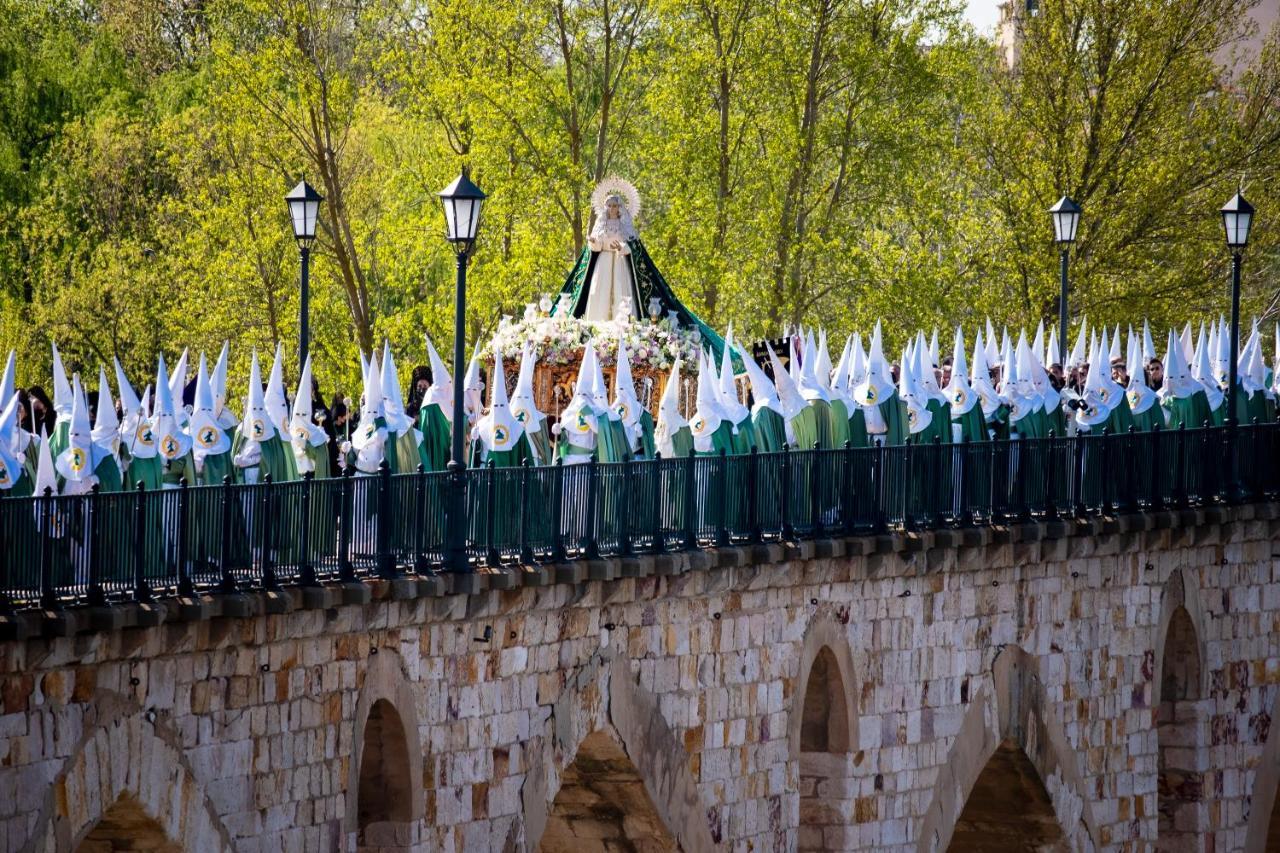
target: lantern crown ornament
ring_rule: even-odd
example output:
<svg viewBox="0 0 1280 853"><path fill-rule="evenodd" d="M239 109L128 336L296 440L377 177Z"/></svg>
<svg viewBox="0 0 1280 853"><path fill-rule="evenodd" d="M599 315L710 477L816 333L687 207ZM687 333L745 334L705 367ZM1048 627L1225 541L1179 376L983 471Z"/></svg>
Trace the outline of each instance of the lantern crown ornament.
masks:
<svg viewBox="0 0 1280 853"><path fill-rule="evenodd" d="M309 184L304 180L298 183L285 197L295 238L301 247L308 248L314 242L318 220L319 207L324 198Z"/></svg>
<svg viewBox="0 0 1280 853"><path fill-rule="evenodd" d="M442 204L446 222L446 239L455 244L460 252L468 252L477 236L482 205L487 196L479 187L470 180L466 169L447 187L438 194Z"/></svg>
<svg viewBox="0 0 1280 853"><path fill-rule="evenodd" d="M1222 217L1226 242L1228 247L1235 252L1240 252L1246 247L1252 222L1252 218L1255 211L1253 206L1243 197L1242 193L1238 191L1220 210Z"/></svg>
<svg viewBox="0 0 1280 853"><path fill-rule="evenodd" d="M1055 233L1055 242L1065 246L1075 242L1081 211L1081 207L1065 194L1060 200L1049 209L1053 222Z"/></svg>

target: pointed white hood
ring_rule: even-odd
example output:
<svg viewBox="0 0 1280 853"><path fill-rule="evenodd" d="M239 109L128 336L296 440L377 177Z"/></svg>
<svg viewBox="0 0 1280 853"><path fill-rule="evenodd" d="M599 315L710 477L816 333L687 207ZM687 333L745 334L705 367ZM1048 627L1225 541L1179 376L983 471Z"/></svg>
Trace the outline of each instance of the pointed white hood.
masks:
<svg viewBox="0 0 1280 853"><path fill-rule="evenodd" d="M413 425L413 421L407 413L402 394L398 373L388 341L384 341L380 378L385 418L390 432L398 437L408 431ZM310 387L306 396L310 397Z"/></svg>
<svg viewBox="0 0 1280 853"><path fill-rule="evenodd" d="M210 456L216 456L230 450L230 440L218 420L216 415L212 381L207 372L205 356L201 353L198 363L195 392L189 428L192 441L193 457L198 468L203 470L204 460Z"/></svg>
<svg viewBox="0 0 1280 853"><path fill-rule="evenodd" d="M659 413L655 431L655 450L665 458L675 457L675 451L672 439L679 430L688 426L688 422L680 412L679 404L681 359L677 356L673 365L659 404Z"/></svg>
<svg viewBox="0 0 1280 853"><path fill-rule="evenodd" d="M928 394L919 384L915 375L918 368L917 355L904 348L900 364L900 378L898 390L899 396L907 406L909 431L913 436L927 429L932 424L932 414L927 408Z"/></svg>
<svg viewBox="0 0 1280 853"><path fill-rule="evenodd" d="M620 336L617 345L617 356L612 407L626 430L633 449L640 435L640 421L644 409L636 394L625 342Z"/></svg>
<svg viewBox="0 0 1280 853"><path fill-rule="evenodd" d="M272 367L268 379L264 399L267 411L278 434L282 436L287 436L290 413L284 389L283 376L283 346L279 343L276 349Z"/></svg>
<svg viewBox="0 0 1280 853"><path fill-rule="evenodd" d="M56 344L52 344L53 407L56 414L56 421L62 421L70 420L73 403L71 386Z"/></svg>
<svg viewBox="0 0 1280 853"><path fill-rule="evenodd" d="M1069 365L1065 365L1064 369L1068 371L1082 365L1088 357L1087 350L1087 318L1082 316L1080 326L1076 341L1069 357Z"/></svg>
<svg viewBox="0 0 1280 853"><path fill-rule="evenodd" d="M180 427L187 427L189 416L183 401L183 393L186 385L188 368L188 350L184 348L177 363L171 373L169 379L169 386L170 396L174 404L177 421Z"/></svg>
<svg viewBox="0 0 1280 853"><path fill-rule="evenodd" d="M774 352L770 344L766 344L769 354L774 378L772 383L779 402L779 410L784 417L784 421L788 422L804 410L807 405L791 375Z"/></svg>
<svg viewBox="0 0 1280 853"><path fill-rule="evenodd" d="M10 350L2 376L0 376L0 405L7 405L7 402L16 391L15 382L16 365L15 358L15 352Z"/></svg>
<svg viewBox="0 0 1280 853"><path fill-rule="evenodd" d="M700 356L700 363L696 399L696 409L690 426L694 439L695 448L702 453L712 451L712 436L723 422L727 420L720 403L720 395L715 383L716 370L710 360L703 352Z"/></svg>
<svg viewBox="0 0 1280 853"><path fill-rule="evenodd" d="M1156 352L1150 330L1149 322L1144 318L1143 325L1143 341L1141 354L1144 366L1153 359L1156 358Z"/></svg>
<svg viewBox="0 0 1280 853"><path fill-rule="evenodd" d="M72 409L66 449L55 459L55 469L64 480L64 493L79 494L89 491L96 479L94 475L95 464L100 454L95 453L88 413L87 399L77 374L72 377Z"/></svg>
<svg viewBox="0 0 1280 853"><path fill-rule="evenodd" d="M1042 362L1047 365L1056 364L1060 362L1059 353L1060 346L1057 334L1056 326L1050 330L1048 341Z"/></svg>
<svg viewBox="0 0 1280 853"><path fill-rule="evenodd" d="M1196 391L1203 391L1203 385L1194 379L1183 352L1182 343L1178 335L1171 330L1168 336L1168 346L1164 366L1164 380L1160 392L1161 399L1184 399L1193 396Z"/></svg>
<svg viewBox="0 0 1280 853"><path fill-rule="evenodd" d="M1209 354L1210 348L1203 323L1202 323L1190 366L1191 376L1204 388L1211 412L1216 411L1224 399L1224 392L1213 377Z"/></svg>
<svg viewBox="0 0 1280 853"><path fill-rule="evenodd" d="M732 363L732 338L728 336L722 354L721 367L717 378L721 407L726 416L735 427L750 417L751 411L740 401Z"/></svg>
<svg viewBox="0 0 1280 853"><path fill-rule="evenodd" d="M509 402L510 409L518 421L522 423L526 431L533 432L540 430L547 416L537 408L533 385L534 371L537 361L536 352L531 342L526 342L522 350L522 356L515 390Z"/></svg>
<svg viewBox="0 0 1280 853"><path fill-rule="evenodd" d="M950 405L950 400L942 391L938 384L938 379L935 370L936 363L932 355L932 348L925 345L922 332L917 338L915 380L926 395L926 400L934 400Z"/></svg>
<svg viewBox="0 0 1280 853"><path fill-rule="evenodd" d="M475 423L481 415L483 404L483 384L481 380L480 349L478 341L476 347L473 352L464 379L464 410L469 422Z"/></svg>
<svg viewBox="0 0 1280 853"><path fill-rule="evenodd" d="M962 330L958 327L955 334L951 371L945 393L950 405L951 413L953 418L965 415L979 402L979 397L972 389L968 380L968 369Z"/></svg>
<svg viewBox="0 0 1280 853"><path fill-rule="evenodd" d="M1157 394L1146 383L1142 363L1142 345L1134 335L1129 337L1127 363L1139 365L1137 369L1130 368L1126 395L1129 406L1134 415L1141 415L1150 409L1157 401Z"/></svg>
<svg viewBox="0 0 1280 853"><path fill-rule="evenodd" d="M258 358L255 349L251 357L250 375L240 429L241 434L248 440L256 442L264 442L278 435L277 431L266 408Z"/></svg>
<svg viewBox="0 0 1280 853"><path fill-rule="evenodd" d="M583 358L580 364L573 396L559 417L560 437L576 447L591 451L595 449L599 427L598 415L594 400L594 381L596 356L593 343L589 341L584 348ZM565 458L569 460L582 457L576 454Z"/></svg>
<svg viewBox="0 0 1280 853"><path fill-rule="evenodd" d="M57 496L58 491L55 466L51 454L49 439L46 431L42 428L37 454L37 468L34 486L34 495L43 497L46 493ZM45 516L44 512L37 508L36 513L37 525L42 531ZM56 530L45 531L52 535L57 535Z"/></svg>
<svg viewBox="0 0 1280 853"><path fill-rule="evenodd" d="M16 392L12 392L4 402L0 414L0 493L7 492L15 486L23 473L22 462L19 458L17 449L19 428L17 424L17 414L19 406L19 398Z"/></svg>
<svg viewBox="0 0 1280 853"><path fill-rule="evenodd" d="M854 389L854 400L863 407L877 406L891 398L894 392L894 385L888 364L883 353L881 326L878 321L873 332L868 361L867 378Z"/></svg>
<svg viewBox="0 0 1280 853"><path fill-rule="evenodd" d="M299 466L299 473L305 473L309 470L314 470L306 451L310 447L322 447L328 443L328 436L324 429L315 422L312 401L312 383L313 375L311 357L308 353L300 378L292 409L290 427L290 438Z"/></svg>
<svg viewBox="0 0 1280 853"><path fill-rule="evenodd" d="M93 441L103 455L118 456L120 444L120 424L111 395L111 391L104 367L99 367L99 387L95 421L91 432Z"/></svg>
<svg viewBox="0 0 1280 853"><path fill-rule="evenodd" d="M1045 331L1043 318L1037 322L1038 324L1032 345L1032 353L1042 364L1047 362L1044 335Z"/></svg>
<svg viewBox="0 0 1280 853"><path fill-rule="evenodd" d="M830 401L830 392L818 378L817 371L819 364L819 357L817 347L811 334L807 338L798 376L798 385L800 393L808 401ZM827 360L829 366L829 356Z"/></svg>
<svg viewBox="0 0 1280 853"><path fill-rule="evenodd" d="M782 409L774 383L765 372L744 349L739 351L751 385L752 404L751 411L754 414L766 408L782 414Z"/></svg>
<svg viewBox="0 0 1280 853"><path fill-rule="evenodd" d="M191 437L182 430L178 423L174 402L170 392L169 378L165 371L164 359L161 354L158 365L155 394L155 404L151 420L158 453L167 463L175 461L188 453L191 448Z"/></svg>
<svg viewBox="0 0 1280 853"><path fill-rule="evenodd" d="M492 383L490 410L480 420L477 427L480 438L489 452L503 452L513 450L524 433L522 426L510 409L506 389L505 370L501 354L496 352Z"/></svg>
<svg viewBox="0 0 1280 853"><path fill-rule="evenodd" d="M385 445L388 440L382 391L381 371L375 354L371 354L366 372L359 427L351 437L351 444L356 451L356 468L363 473L373 473L378 471L384 458Z"/></svg>
<svg viewBox="0 0 1280 853"><path fill-rule="evenodd" d="M453 386L450 373L428 335L426 338L432 381L423 399L423 405L434 404L438 406L447 420L452 421L453 413Z"/></svg>
<svg viewBox="0 0 1280 853"><path fill-rule="evenodd" d="M987 359L987 349L983 339L983 333L979 329L974 351L974 361L969 379L971 388L978 397L983 408L984 419L994 415L1002 403L1000 395L993 386L990 379L990 370ZM953 375L956 370L953 366Z"/></svg>

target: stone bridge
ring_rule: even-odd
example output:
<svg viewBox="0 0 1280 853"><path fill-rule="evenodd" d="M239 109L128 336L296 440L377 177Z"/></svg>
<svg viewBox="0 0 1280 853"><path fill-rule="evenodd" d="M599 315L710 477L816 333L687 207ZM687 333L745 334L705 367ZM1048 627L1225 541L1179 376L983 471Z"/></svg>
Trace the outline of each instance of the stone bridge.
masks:
<svg viewBox="0 0 1280 853"><path fill-rule="evenodd" d="M1280 725L1280 571L1275 554L1280 505L1252 504L1087 520L766 545L491 572L465 584L434 578L139 605L124 610L27 616L26 638L0 643L0 849L11 851L445 851L980 850L1280 850Z"/></svg>

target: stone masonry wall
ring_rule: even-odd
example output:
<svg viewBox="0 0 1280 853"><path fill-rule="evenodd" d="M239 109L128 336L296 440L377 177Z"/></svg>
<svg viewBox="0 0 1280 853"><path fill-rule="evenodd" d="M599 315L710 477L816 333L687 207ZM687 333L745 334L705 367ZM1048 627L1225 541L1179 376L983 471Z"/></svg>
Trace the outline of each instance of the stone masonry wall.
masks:
<svg viewBox="0 0 1280 853"><path fill-rule="evenodd" d="M409 787L406 820L377 827L392 849L467 851L538 849L563 774L587 735L603 731L635 765L659 816L684 850L796 850L801 820L799 722L808 669L822 647L834 647L852 721L847 752L806 761L826 777L818 828L828 849L942 850L979 772L1001 741L1015 741L1032 760L1072 849L1149 850L1157 829L1157 730L1164 628L1180 605L1198 632L1204 683L1197 709L1204 773L1203 816L1215 850L1261 849L1280 762L1272 721L1280 694L1280 569L1273 551L1280 524L1274 505L946 533L841 539L519 571L472 594L422 595L427 585L375 583L368 604L341 604L340 590L305 599L297 591L249 606L290 612L213 618L220 603L168 608L158 626L0 643L0 851L71 851L116 803L142 809L184 851L355 851L363 731L374 703L385 699L403 721L408 762L393 774Z"/></svg>

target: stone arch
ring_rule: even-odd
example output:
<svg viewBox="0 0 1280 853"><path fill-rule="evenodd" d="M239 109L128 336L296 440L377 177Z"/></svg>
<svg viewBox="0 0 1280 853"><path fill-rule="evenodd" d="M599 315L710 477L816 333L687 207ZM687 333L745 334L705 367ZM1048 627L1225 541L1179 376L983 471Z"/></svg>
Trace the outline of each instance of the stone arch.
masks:
<svg viewBox="0 0 1280 853"><path fill-rule="evenodd" d="M939 853L949 848L962 813L984 771L993 760L1023 774L1030 768L1048 800L1063 834L1062 843L1072 849L1093 851L1100 848L1097 824L1084 794L1086 790L1074 753L1066 739L1063 727L1043 688L1035 659L1017 646L1003 647L993 661L991 682L972 703L935 782L930 805L922 820L917 849L924 853ZM1023 790L1034 791L1035 787L1029 784Z"/></svg>
<svg viewBox="0 0 1280 853"><path fill-rule="evenodd" d="M1158 703L1164 676L1165 648L1170 624L1178 610L1182 610L1195 632L1197 653L1200 664L1199 683L1196 690L1198 696L1208 695L1208 660L1206 655L1205 630L1206 620L1194 576L1195 575L1183 569L1175 569L1162 587L1160 617L1155 629L1153 644L1154 662L1152 703Z"/></svg>
<svg viewBox="0 0 1280 853"><path fill-rule="evenodd" d="M113 831L132 826L169 846L158 848L164 851L233 851L230 837L175 741L157 729L156 724L137 711L113 715L91 731L55 778L46 801L42 834L32 839L25 849L37 853L67 850L109 851ZM101 697L104 704L111 704L110 697Z"/></svg>
<svg viewBox="0 0 1280 853"><path fill-rule="evenodd" d="M809 622L802 645L789 722L789 737L791 753L798 758L805 746L805 709L812 708L817 711L822 698L838 700L838 708L829 702L824 718L810 718L810 732L819 727L825 732L826 752L847 752L857 743L858 673L848 640L846 628L830 615L818 614ZM815 675L815 663L819 677L815 694L811 697L808 691Z"/></svg>
<svg viewBox="0 0 1280 853"><path fill-rule="evenodd" d="M1153 691L1154 723L1157 730L1157 849L1181 849L1188 844L1194 846L1207 827L1208 810L1203 779L1204 743L1202 704L1207 674L1199 598L1186 571L1179 569L1172 573L1162 590L1160 619L1157 627Z"/></svg>
<svg viewBox="0 0 1280 853"><path fill-rule="evenodd" d="M1257 764L1250 787L1249 810L1246 834L1243 849L1244 853L1272 853L1280 849L1280 724L1276 724L1280 716L1280 690L1272 703L1269 721L1269 730L1260 760Z"/></svg>
<svg viewBox="0 0 1280 853"><path fill-rule="evenodd" d="M407 849L421 840L424 828L425 794L423 783L423 755L418 724L416 695L405 671L401 656L391 649L378 647L377 653L369 656L357 702L352 732L352 759L350 763L346 802L346 833L353 848Z"/></svg>
<svg viewBox="0 0 1280 853"><path fill-rule="evenodd" d="M145 850L154 853L181 853L181 848L169 839L161 825L148 814L140 802L126 791L109 807L76 848L75 853L115 853L119 851Z"/></svg>
<svg viewBox="0 0 1280 853"><path fill-rule="evenodd" d="M799 666L792 696L788 735L791 754L798 764L799 776L797 850L827 850L842 839L845 828L852 822L850 790L856 790L851 753L857 744L858 684L857 671L847 634L847 628L828 613L820 612L809 622L801 648Z"/></svg>
<svg viewBox="0 0 1280 853"><path fill-rule="evenodd" d="M523 849L538 850L552 820L553 804L585 743L587 761L605 762L601 770L621 770L628 775L632 766L654 811L642 818L648 823L655 817L682 852L695 853L720 849L712 835L709 817L689 768L689 756L681 739L670 729L655 697L637 684L626 662L596 657L580 668L568 682L552 709L540 756L528 773L522 793L523 823L513 829L506 848L518 847L518 833L523 830ZM570 777L570 781L579 785L583 780ZM617 780L629 784L635 780Z"/></svg>

